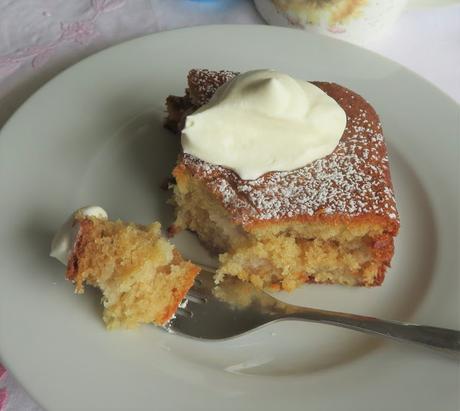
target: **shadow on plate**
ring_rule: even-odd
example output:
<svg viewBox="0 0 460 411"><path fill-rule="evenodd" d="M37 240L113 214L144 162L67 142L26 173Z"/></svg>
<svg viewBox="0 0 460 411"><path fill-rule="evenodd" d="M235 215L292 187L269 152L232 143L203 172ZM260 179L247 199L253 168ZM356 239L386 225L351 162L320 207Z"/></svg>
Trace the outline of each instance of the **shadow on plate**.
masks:
<svg viewBox="0 0 460 411"><path fill-rule="evenodd" d="M37 213L24 223L24 225L17 233L19 237L17 243L23 247L23 251L29 255L32 266L40 267L41 271L51 276L54 281L55 277L56 260L55 260L49 256L51 242L55 232L54 233L55 228L51 222L53 220L45 218L43 214ZM64 266L62 266L63 271L64 273Z"/></svg>
<svg viewBox="0 0 460 411"><path fill-rule="evenodd" d="M150 193L151 209L156 211L154 218L162 222L163 227L172 222L173 211L172 207L168 202L170 195L167 190L168 181L170 180L171 172L175 165L180 148L180 138L164 129L163 124L164 113L157 110L140 115L122 129L119 137L127 142L122 163L125 167L129 168L129 172L145 192Z"/></svg>
<svg viewBox="0 0 460 411"><path fill-rule="evenodd" d="M34 275L33 280L45 283L45 290L47 284L57 285L61 286L59 292L62 292L62 299L75 297L73 293L73 287L71 283L65 279L66 267L55 259L49 256L51 242L54 235L55 227L51 224L52 219L47 219L45 213L41 214L37 213L18 231L18 242L23 248L23 252L28 254L27 261L34 267L40 267L41 277L38 279L34 270L26 270L26 276ZM85 290L85 294L78 299L78 303L82 305L82 309L90 309L97 318L101 318L102 308L100 301L101 297L100 292L95 288L88 286Z"/></svg>
<svg viewBox="0 0 460 411"><path fill-rule="evenodd" d="M113 218L119 218L144 224L148 224L154 221L160 221L165 229L173 220L173 209L168 203L169 193L162 188L169 177L176 161L180 145L179 138L163 128L163 113L156 108L152 107L145 112L129 120L112 135L107 137L105 141L92 156L91 160L79 187L76 203L83 204L89 203L102 205Z"/></svg>

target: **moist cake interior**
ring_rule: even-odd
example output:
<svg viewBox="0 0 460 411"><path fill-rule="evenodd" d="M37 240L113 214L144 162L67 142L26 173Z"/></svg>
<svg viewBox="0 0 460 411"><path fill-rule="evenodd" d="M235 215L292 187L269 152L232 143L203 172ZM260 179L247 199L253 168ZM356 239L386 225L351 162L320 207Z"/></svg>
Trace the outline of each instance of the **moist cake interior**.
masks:
<svg viewBox="0 0 460 411"><path fill-rule="evenodd" d="M154 323L161 326L170 319L192 284L199 270L194 264L183 260L173 245L161 236L159 223L143 226L117 221L112 221L88 217L79 220L80 226L73 252L69 260L67 271L67 278L75 282L75 293L84 293L84 283L101 289L104 309L103 319L109 329L118 328L134 328L143 323Z"/></svg>
<svg viewBox="0 0 460 411"><path fill-rule="evenodd" d="M393 252L393 240L391 235L386 232L386 224L364 216L353 222L332 218L319 221L287 221L275 224L256 224L248 230L233 223L229 214L213 197L202 184L196 181L183 169L175 169L177 183L174 187L174 198L177 205L177 219L172 229L187 228L195 232L206 247L219 255L219 266L216 277L217 282L221 282L225 275L232 275L261 288L292 290L305 282L330 283L371 286L380 284L383 280L385 267Z"/></svg>

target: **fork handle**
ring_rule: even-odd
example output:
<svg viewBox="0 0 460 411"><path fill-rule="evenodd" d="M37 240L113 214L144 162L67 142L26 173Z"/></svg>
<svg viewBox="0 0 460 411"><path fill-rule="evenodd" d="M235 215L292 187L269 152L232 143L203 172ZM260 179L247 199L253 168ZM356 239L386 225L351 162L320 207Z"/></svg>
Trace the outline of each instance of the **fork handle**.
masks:
<svg viewBox="0 0 460 411"><path fill-rule="evenodd" d="M376 318L351 314L347 314L330 311L320 310L310 310L307 308L290 306L294 311L287 315L281 315L280 318L287 319L291 318L300 319L320 323L325 323L370 334L377 335L404 342L411 342L446 353L450 356L460 360L460 332L456 330L390 321L381 320Z"/></svg>

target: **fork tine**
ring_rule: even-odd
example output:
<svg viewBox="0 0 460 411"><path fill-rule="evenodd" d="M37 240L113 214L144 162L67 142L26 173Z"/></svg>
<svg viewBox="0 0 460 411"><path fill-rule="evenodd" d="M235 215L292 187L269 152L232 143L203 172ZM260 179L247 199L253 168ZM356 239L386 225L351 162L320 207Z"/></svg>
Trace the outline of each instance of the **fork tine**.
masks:
<svg viewBox="0 0 460 411"><path fill-rule="evenodd" d="M210 273L215 274L216 272L216 268L214 267L209 266L204 264L194 263L194 264L199 266L202 270L207 272Z"/></svg>
<svg viewBox="0 0 460 411"><path fill-rule="evenodd" d="M207 298L200 294L199 291L192 289L190 289L186 296L186 299L189 301L196 303L205 303L207 302Z"/></svg>
<svg viewBox="0 0 460 411"><path fill-rule="evenodd" d="M185 298L184 302L188 303L186 311L179 310L175 318L170 321L165 328L169 332L188 336L193 338L204 339L222 339L232 337L248 331L261 325L267 321L266 317L259 310L255 310L251 303L251 298L249 298L248 304L243 307L239 307L231 301L224 301L222 293L218 291L222 286L216 286L213 277L213 273L203 269L199 275L200 285L197 284L190 289ZM248 286L252 289L252 285Z"/></svg>
<svg viewBox="0 0 460 411"><path fill-rule="evenodd" d="M194 313L189 310L184 308L180 308L176 311L176 315L177 315L188 318L192 318Z"/></svg>

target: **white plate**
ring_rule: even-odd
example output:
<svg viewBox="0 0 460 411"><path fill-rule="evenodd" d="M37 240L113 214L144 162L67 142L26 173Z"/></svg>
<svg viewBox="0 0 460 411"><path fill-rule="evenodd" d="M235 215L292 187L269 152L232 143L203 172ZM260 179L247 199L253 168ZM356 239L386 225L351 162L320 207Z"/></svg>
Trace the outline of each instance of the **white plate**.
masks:
<svg viewBox="0 0 460 411"><path fill-rule="evenodd" d="M155 34L119 45L89 58L58 76L30 98L5 126L0 136L0 179L1 207L0 236L0 353L2 361L47 410L217 410L341 409L345 410L434 409L452 410L458 407L459 364L420 348L379 340L332 327L296 322L280 323L228 342L200 342L172 336L150 325L131 332L107 332L103 326L98 294L90 291L82 297L73 294L72 285L64 280L64 267L47 256L51 234L71 211L84 204L100 204L114 217L146 223L159 218L166 226L172 217L166 194L158 188L173 166L178 148L177 139L162 128L163 102L167 94L182 94L188 69L195 67L242 70L265 67L280 69L300 78L335 81L356 90L368 99L380 113L390 151L393 177L401 216L401 230L392 267L382 288L366 289L310 285L282 298L302 304L459 329L458 309L459 293L458 245L459 107L432 85L394 63L355 46L293 30L260 26L211 26ZM189 234L175 239L182 252L202 261L208 258Z"/></svg>

